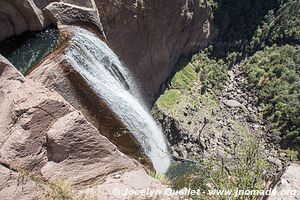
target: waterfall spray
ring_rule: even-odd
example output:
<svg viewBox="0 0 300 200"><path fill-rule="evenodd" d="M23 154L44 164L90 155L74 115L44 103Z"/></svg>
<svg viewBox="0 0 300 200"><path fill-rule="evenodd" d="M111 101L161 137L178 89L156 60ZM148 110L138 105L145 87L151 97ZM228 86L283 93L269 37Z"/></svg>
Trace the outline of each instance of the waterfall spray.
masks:
<svg viewBox="0 0 300 200"><path fill-rule="evenodd" d="M135 88L135 84L126 68L110 48L94 34L82 28L77 28L71 39L66 55L68 61L73 67L85 80L99 97L103 99L108 106L130 131L136 139L141 145L146 154L151 160L156 170L162 173L166 172L170 166L171 160L162 130L156 123L149 111L147 110L142 101L136 93L138 92Z"/></svg>

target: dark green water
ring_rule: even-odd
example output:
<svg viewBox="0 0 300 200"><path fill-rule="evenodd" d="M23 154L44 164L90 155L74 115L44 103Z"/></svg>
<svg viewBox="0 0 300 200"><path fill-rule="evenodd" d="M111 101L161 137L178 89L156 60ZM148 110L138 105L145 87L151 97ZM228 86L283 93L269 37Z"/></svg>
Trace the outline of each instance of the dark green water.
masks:
<svg viewBox="0 0 300 200"><path fill-rule="evenodd" d="M51 26L46 29L40 32L28 32L24 33L19 36L12 37L0 42L0 53L5 57L23 74L40 61L47 55L56 48L59 39L59 35L58 31L56 27Z"/></svg>

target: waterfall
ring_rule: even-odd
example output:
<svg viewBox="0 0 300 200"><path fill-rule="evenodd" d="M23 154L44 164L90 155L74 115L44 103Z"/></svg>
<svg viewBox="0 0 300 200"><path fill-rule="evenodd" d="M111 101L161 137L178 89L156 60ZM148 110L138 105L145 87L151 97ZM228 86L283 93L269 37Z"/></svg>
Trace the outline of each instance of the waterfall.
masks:
<svg viewBox="0 0 300 200"><path fill-rule="evenodd" d="M82 28L76 28L72 37L68 48L65 54L68 61L73 67L85 80L99 97L101 97L115 114L124 124L130 131L136 139L141 145L145 153L151 160L155 169L159 172L164 173L168 170L171 160L162 130L156 123L149 111L147 110L139 96L134 83L131 79L130 75L126 68L110 48L94 34Z"/></svg>

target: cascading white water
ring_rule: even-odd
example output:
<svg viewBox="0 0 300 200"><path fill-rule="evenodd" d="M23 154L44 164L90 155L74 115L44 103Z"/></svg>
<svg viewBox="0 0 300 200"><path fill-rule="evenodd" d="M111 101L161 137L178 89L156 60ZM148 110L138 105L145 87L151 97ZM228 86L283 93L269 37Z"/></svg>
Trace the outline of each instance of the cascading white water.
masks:
<svg viewBox="0 0 300 200"><path fill-rule="evenodd" d="M162 173L166 172L170 166L171 160L165 140L161 129L157 124L147 109L143 105L137 94L136 88L127 69L123 66L117 57L109 47L94 34L82 28L76 28L70 42L66 55L68 61L73 67L85 80L90 86L108 105L115 114L125 125L131 132L143 148L146 154L151 160L156 170Z"/></svg>

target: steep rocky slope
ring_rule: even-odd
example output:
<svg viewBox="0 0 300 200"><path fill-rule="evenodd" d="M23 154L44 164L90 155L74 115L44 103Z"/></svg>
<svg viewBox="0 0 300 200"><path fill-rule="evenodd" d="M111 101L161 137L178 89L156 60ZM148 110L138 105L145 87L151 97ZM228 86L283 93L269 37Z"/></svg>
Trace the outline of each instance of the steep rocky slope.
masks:
<svg viewBox="0 0 300 200"><path fill-rule="evenodd" d="M234 190L238 188L250 190L261 190L274 189L277 195L263 196L252 194L238 197L229 195L219 196L215 199L297 199L299 194L299 181L296 181L299 173L299 166L294 162L299 162L299 60L299 1L290 0L284 1L241 1L214 1L214 16L215 24L220 30L217 40L182 66L178 66L178 71L168 83L168 87L156 102L153 112L163 127L170 143L174 157L179 161L170 174L179 174L179 179L175 177L175 182L180 185L184 182L197 188L199 187L206 191L213 188ZM212 199L204 194L198 199ZM191 169L191 173L184 173L186 168Z"/></svg>
<svg viewBox="0 0 300 200"><path fill-rule="evenodd" d="M216 96L214 93L207 92L201 94L202 84L200 80L201 75L196 75L195 79L191 82L187 89L178 88L172 86L160 97L156 103L153 111L157 118L162 124L169 139L171 148L174 150L174 156L180 159L193 159L194 156L207 158L211 156L224 155L224 152L229 153L234 149L233 146L245 139L249 135L256 138L262 142L262 146L268 145L263 141L266 136L265 132L265 128L262 121L257 118L257 108L253 105L254 98L244 91L240 85L242 78L237 75L239 72L234 72L230 71L231 76L222 93ZM196 67L198 63L194 62L192 65L186 67ZM181 72L177 73L174 78L177 78ZM280 162L278 167L283 167Z"/></svg>
<svg viewBox="0 0 300 200"><path fill-rule="evenodd" d="M182 163L193 163L192 174L188 172L182 172L178 177L174 177L175 183L182 186L182 177L190 177L192 180L199 179L200 183L196 181L190 186L195 188L210 189L218 188L235 190L236 187L251 189L269 189L270 185L276 183L276 178L281 172L285 170L287 157L278 151L278 147L269 142L267 125L258 117L258 110L255 105L255 97L251 93L244 89L242 84L244 79L238 65L229 70L224 72L228 77L222 84L223 89L217 92L205 87L204 74L203 69L207 69L214 65L218 66L222 66L221 62L208 61L200 55L195 56L189 64L175 74L168 89L161 96L157 101L153 110L154 114L162 125L172 150L172 154L179 163L171 168L170 175L178 173L181 167ZM203 195L198 198L210 198L210 196ZM188 185L191 181L185 181Z"/></svg>

